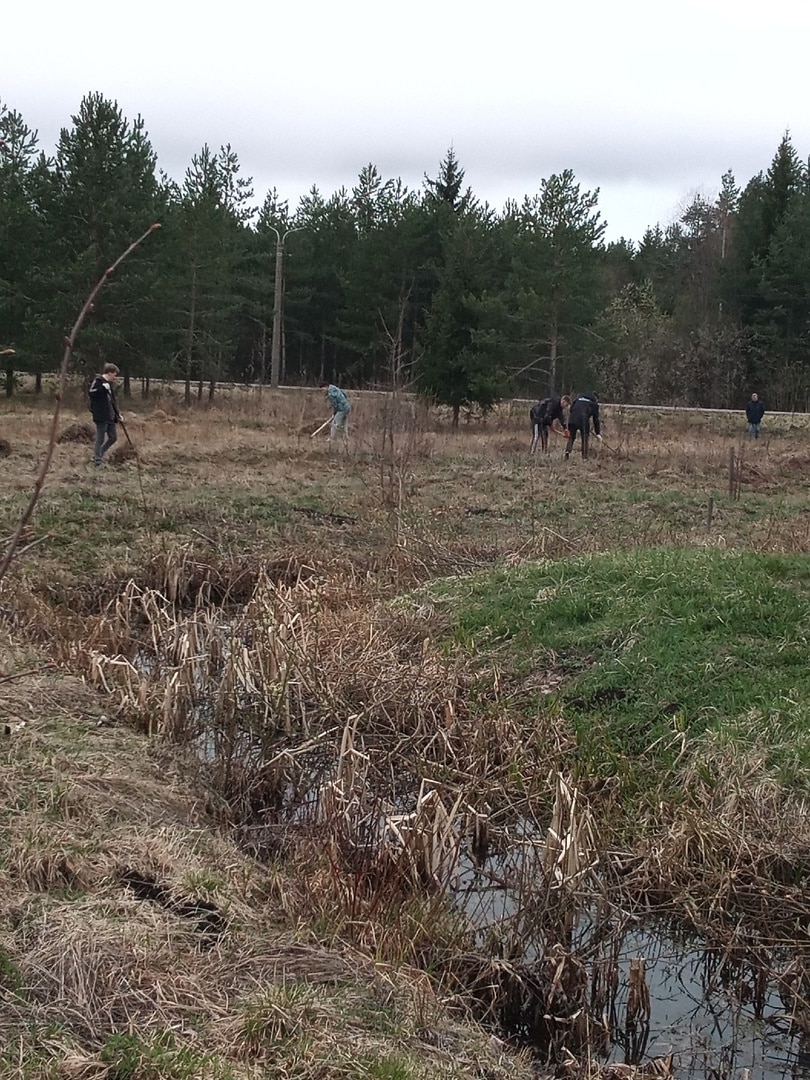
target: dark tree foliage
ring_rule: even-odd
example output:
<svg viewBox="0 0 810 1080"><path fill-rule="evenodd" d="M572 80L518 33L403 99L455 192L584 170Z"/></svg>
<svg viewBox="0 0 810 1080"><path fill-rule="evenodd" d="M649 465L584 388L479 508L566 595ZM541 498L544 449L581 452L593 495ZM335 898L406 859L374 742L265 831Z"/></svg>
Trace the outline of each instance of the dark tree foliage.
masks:
<svg viewBox="0 0 810 1080"><path fill-rule="evenodd" d="M605 245L597 191L583 191L570 169L540 180L537 193L496 212L477 199L452 146L418 191L367 163L352 187L325 197L315 185L292 208L272 190L258 209L234 149L202 147L177 183L161 174L142 118L126 118L116 102L88 93L61 134L52 160L40 153L36 134L13 108L0 102L0 351L5 352L4 392L14 393L18 373L54 370L64 334L95 281L130 242L157 220L164 226L109 284L82 333L75 360L82 373L109 359L123 366L125 377L180 379L188 401L214 391L217 379L266 381L278 294L282 382L311 383L329 379L352 386L410 387L448 405L455 420L465 405L487 408L504 394L601 387L606 394L627 399L738 407L756 387L773 407L806 408L810 396L810 177L786 133L769 165L740 189L730 169L720 179L717 196L695 195L674 222L651 224L637 244L622 240ZM275 289L279 251L283 276Z"/></svg>
<svg viewBox="0 0 810 1080"><path fill-rule="evenodd" d="M437 180L425 179L426 253L429 260L422 298L427 312L416 365L415 389L434 401L451 407L453 429L458 429L460 407L476 405L487 411L506 393L506 373L507 340L504 333L505 311L500 295L498 234L493 214L479 205L469 189L462 193L464 172L451 148L442 162Z"/></svg>
<svg viewBox="0 0 810 1080"><path fill-rule="evenodd" d="M507 392L506 366L509 346L505 329L507 314L502 298L493 290L493 267L497 265L497 233L494 222L483 212L476 210L464 214L443 234L440 279L427 317L416 368L416 388L434 401L451 407L453 428L458 428L460 407L476 405L487 411Z"/></svg>
<svg viewBox="0 0 810 1080"><path fill-rule="evenodd" d="M351 195L350 204L355 219L356 235L344 281L344 308L338 320L336 343L354 357L347 365L348 379L355 385L376 383L395 388L403 386L409 379L414 359L416 338L422 322L418 300L427 256L427 214L417 195L409 191L397 180L384 181L373 165L369 165L361 173Z"/></svg>
<svg viewBox="0 0 810 1080"><path fill-rule="evenodd" d="M801 274L802 249L806 243L807 216L803 209L808 197L806 166L799 160L789 136L785 133L767 172L758 174L749 182L739 199L726 271L723 280L723 298L748 338L747 379L750 384L769 388L771 403L783 395L792 407L801 404L807 393L804 388L807 372ZM786 265L791 259L795 259L797 274Z"/></svg>
<svg viewBox="0 0 810 1080"><path fill-rule="evenodd" d="M20 114L0 104L0 261L0 349L4 354L4 386L7 396L14 394L15 370L28 368L30 360L30 348L26 349L26 327L32 325L37 313L37 302L41 301L40 282L43 272L44 232L35 199L36 181L37 133L28 128Z"/></svg>
<svg viewBox="0 0 810 1080"><path fill-rule="evenodd" d="M604 304L604 254L602 239L606 227L597 209L598 192L583 192L571 171L567 170L543 181L538 194L524 199L521 206L510 210L514 232L509 290L515 301L515 315L521 338L516 342L522 362L519 369L532 372L537 395L556 391L560 383L569 384L578 377L584 381L583 361L585 330Z"/></svg>
<svg viewBox="0 0 810 1080"><path fill-rule="evenodd" d="M251 182L241 177L238 157L229 145L214 153L206 144L192 159L181 187L175 190L168 219L167 238L174 263L171 279L177 335L174 354L178 371L184 378L186 403L192 398L192 383L196 382L198 398L202 396L204 385L232 375L236 356L240 315L247 306L245 282L249 275L248 223L253 215Z"/></svg>
<svg viewBox="0 0 810 1080"><path fill-rule="evenodd" d="M58 260L50 269L54 284L54 317L60 336L74 312L111 261L135 238L161 217L166 204L156 173L156 158L141 117L130 123L116 104L95 93L84 98L70 128L63 129L57 145L47 217ZM149 316L160 289L157 269L158 245L152 244L137 253L124 273L110 281L80 341L80 355L87 371L97 368L104 359L120 364L126 377L139 368L143 357L151 351L151 322Z"/></svg>

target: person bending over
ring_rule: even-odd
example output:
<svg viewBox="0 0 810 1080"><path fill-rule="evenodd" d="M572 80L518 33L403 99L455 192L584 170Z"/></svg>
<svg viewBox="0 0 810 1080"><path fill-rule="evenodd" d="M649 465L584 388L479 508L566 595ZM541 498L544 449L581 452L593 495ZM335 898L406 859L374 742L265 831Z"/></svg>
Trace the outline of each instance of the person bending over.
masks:
<svg viewBox="0 0 810 1080"><path fill-rule="evenodd" d="M348 439L348 419L351 406L345 392L332 383L322 387L333 410L333 414L330 429L329 440L332 441L336 436L338 432L342 433L344 439Z"/></svg>
<svg viewBox="0 0 810 1080"><path fill-rule="evenodd" d="M535 454L539 442L544 453L549 451L549 432L557 422L556 430L563 434L565 427L565 411L570 407L570 399L567 395L562 397L552 396L544 399L533 406L530 411L530 419L532 427L532 434L531 455Z"/></svg>
<svg viewBox="0 0 810 1080"><path fill-rule="evenodd" d="M568 460L578 432L580 434L583 460L588 457L588 448L591 424L595 435L601 440L599 409L599 404L596 395L592 393L587 393L577 396L571 406L568 422L568 438L564 457Z"/></svg>

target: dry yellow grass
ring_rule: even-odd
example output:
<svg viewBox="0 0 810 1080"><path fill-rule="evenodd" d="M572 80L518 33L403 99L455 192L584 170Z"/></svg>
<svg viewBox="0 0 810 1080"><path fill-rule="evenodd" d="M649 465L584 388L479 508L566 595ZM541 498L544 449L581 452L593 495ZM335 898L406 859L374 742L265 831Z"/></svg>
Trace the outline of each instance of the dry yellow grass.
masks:
<svg viewBox="0 0 810 1080"><path fill-rule="evenodd" d="M196 550L281 552L292 545L323 560L330 552L361 572L396 554L411 562L416 575L422 549L459 551L459 563L658 542L738 544L786 549L806 545L810 529L803 481L810 455L810 439L805 429L770 420L759 443L744 443L742 419L694 414L606 414L605 444L589 462L561 460L562 439L547 458L529 459L525 407L505 406L484 420L474 419L453 436L445 422L408 402L358 396L351 415L352 434L348 449L298 432L314 429L326 411L318 393L241 391L209 408L182 409L172 400L155 405L134 401L126 423L139 454L140 471L132 459L93 472L86 447L72 443L60 444L42 499L37 533L47 532L54 517L88 527L87 541L100 548L112 543L115 562L134 565L144 560L145 549L161 550L187 541ZM30 407L30 398L0 413L0 431L16 449L4 463L5 496L0 506L0 535L10 533L25 492L29 491L47 426L47 411ZM727 498L730 450L742 454L742 506ZM83 408L65 408L64 428L87 421ZM45 544L28 559L47 554Z"/></svg>
<svg viewBox="0 0 810 1080"><path fill-rule="evenodd" d="M810 504L805 478L810 436L798 426L744 446L742 424L712 417L606 414L605 444L589 461L529 457L524 406L506 407L451 434L443 418L386 398L357 396L348 447L308 438L325 413L319 394L239 392L186 412L173 397L133 405L125 423L139 454L94 471L86 445L61 443L29 533L1 591L0 698L4 844L0 909L0 1031L12 1051L2 1063L9 1076L142 1077L258 1075L272 1063L298 1076L529 1076L530 1067L447 1007L477 987L480 1016L489 1020L530 974L522 965L476 954L435 890L456 855L454 831L490 827L488 843L507 842L515 814L535 824L543 844L527 843L527 866L575 892L586 886L611 808L609 787L581 794L558 767L570 745L570 731L555 713L539 709L530 729L508 706L555 673L536 673L531 686L477 670L430 648L441 619L429 605L390 606L393 595L431 578L497 563L658 544L738 546L770 551L810 551ZM741 875L761 867L778 837L794 869L804 857L804 839L789 828L803 808L769 783L753 761L738 766L721 807L698 769L686 777L694 815L675 822L649 816L635 851L611 852L625 898L652 907L665 898L710 900L737 886L726 870L735 859ZM213 764L150 739L133 728L187 734L201 689L215 703L232 747L246 719L235 707L253 677L265 698L258 728L267 736L268 686L274 730L294 743L255 774L224 753ZM33 482L49 417L25 399L0 412L0 433L10 444L0 502L0 538L10 535ZM271 800L306 782L323 731L341 763L320 792L324 818L304 821L295 845L275 818L254 827ZM557 956L545 974L572 1015L588 991L570 958ZM394 805L397 784L417 786L426 776L439 778L412 813ZM388 854L367 857L358 840L377 821L387 821ZM166 660L172 684L132 658L146 648ZM728 494L730 451L743 455L739 499ZM64 427L87 421L82 407L66 408ZM224 921L213 935L199 921L214 909ZM748 850L735 846L734 827L745 818ZM799 900L792 887L783 894L791 914ZM750 822L758 813L762 834L753 844ZM135 871L145 900L127 883ZM516 798L513 777L529 778Z"/></svg>
<svg viewBox="0 0 810 1080"><path fill-rule="evenodd" d="M152 746L124 724L108 724L98 696L60 672L16 679L2 709L9 720L26 713L25 726L15 726L2 744L3 870L0 894L0 1072L5 1077L92 1077L259 1076L267 1062L301 1076L348 1076L389 1060L401 1060L402 1076L472 1076L484 1061L493 1076L529 1076L528 1064L489 1041L477 1027L449 1015L429 983L415 970L378 963L346 946L321 944L310 926L299 920L296 877L247 857L217 826L171 754ZM134 870L142 882L160 884L154 900L126 885ZM2 654L8 664L14 655L4 638Z"/></svg>

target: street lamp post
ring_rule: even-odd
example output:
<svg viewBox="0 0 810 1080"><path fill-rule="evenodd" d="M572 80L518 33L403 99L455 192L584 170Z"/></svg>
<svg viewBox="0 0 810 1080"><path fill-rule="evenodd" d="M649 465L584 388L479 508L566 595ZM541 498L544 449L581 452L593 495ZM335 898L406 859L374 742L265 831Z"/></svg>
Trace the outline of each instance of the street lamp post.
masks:
<svg viewBox="0 0 810 1080"><path fill-rule="evenodd" d="M275 234L277 239L276 251L274 293L271 357L271 388L278 388L280 376L281 358L282 322L284 244L288 236L295 232L303 230L299 228L288 229L282 236L274 226L269 226Z"/></svg>

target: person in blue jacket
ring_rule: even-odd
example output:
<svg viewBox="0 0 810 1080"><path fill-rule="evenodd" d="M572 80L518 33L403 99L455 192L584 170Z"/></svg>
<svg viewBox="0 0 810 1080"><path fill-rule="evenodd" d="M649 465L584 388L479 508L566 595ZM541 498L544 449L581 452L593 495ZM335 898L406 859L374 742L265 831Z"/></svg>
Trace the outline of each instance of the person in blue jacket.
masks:
<svg viewBox="0 0 810 1080"><path fill-rule="evenodd" d="M333 410L333 413L329 437L330 441L334 439L338 432L342 433L344 439L348 439L348 419L351 406L346 394L340 388L333 384L329 384L321 388L325 390L326 396Z"/></svg>

